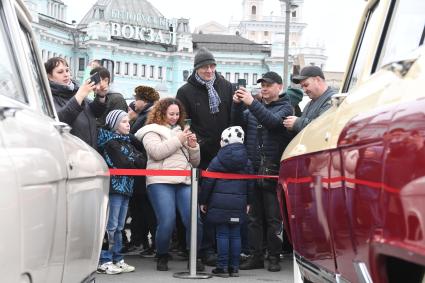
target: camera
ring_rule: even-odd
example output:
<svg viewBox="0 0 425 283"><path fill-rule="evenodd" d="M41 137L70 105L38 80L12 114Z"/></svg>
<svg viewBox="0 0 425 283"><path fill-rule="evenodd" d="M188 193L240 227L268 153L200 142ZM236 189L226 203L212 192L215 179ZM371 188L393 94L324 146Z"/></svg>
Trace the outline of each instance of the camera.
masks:
<svg viewBox="0 0 425 283"><path fill-rule="evenodd" d="M95 85L99 84L101 80L100 74L97 71L96 73L91 76L90 76L89 80L91 81L89 82L94 82Z"/></svg>

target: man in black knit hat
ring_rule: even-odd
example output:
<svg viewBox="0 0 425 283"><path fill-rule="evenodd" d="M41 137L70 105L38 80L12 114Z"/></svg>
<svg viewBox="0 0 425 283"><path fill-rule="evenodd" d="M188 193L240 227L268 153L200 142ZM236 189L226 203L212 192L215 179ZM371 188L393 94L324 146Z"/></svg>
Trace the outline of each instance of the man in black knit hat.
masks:
<svg viewBox="0 0 425 283"><path fill-rule="evenodd" d="M181 87L177 92L176 98L181 101L191 122L191 131L195 133L201 150L201 162L199 166L202 169L206 169L211 161L216 155L220 147L221 134L223 130L230 126L232 98L234 90L232 84L226 80L216 72L216 61L212 53L207 48L200 48L195 55L194 60L194 71L188 79L186 84ZM213 245L215 241L215 232L209 228L207 223L203 228L204 235L201 247L201 251L204 262L209 265L215 265L213 253Z"/></svg>
<svg viewBox="0 0 425 283"><path fill-rule="evenodd" d="M220 148L219 143L222 131L230 125L230 114L232 101L233 89L232 84L226 80L216 72L216 61L212 53L207 48L200 48L197 52L194 59L194 71L188 79L186 84L181 87L177 92L176 98L180 100L184 106L189 119L191 119L191 131L196 134L201 148L201 162L200 167L204 169L208 167L209 163L215 156Z"/></svg>

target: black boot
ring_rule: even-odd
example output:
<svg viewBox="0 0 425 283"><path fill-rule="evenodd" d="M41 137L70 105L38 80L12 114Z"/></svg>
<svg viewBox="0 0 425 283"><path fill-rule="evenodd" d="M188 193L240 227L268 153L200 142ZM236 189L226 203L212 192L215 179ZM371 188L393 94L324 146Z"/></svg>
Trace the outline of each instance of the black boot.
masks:
<svg viewBox="0 0 425 283"><path fill-rule="evenodd" d="M229 276L232 277L239 277L239 274L238 269L232 268L234 267L230 267L228 268L229 274Z"/></svg>
<svg viewBox="0 0 425 283"><path fill-rule="evenodd" d="M277 272L281 270L281 267L279 263L279 255L275 256L274 254L273 256L269 256L269 260L268 271L273 272Z"/></svg>
<svg viewBox="0 0 425 283"><path fill-rule="evenodd" d="M264 268L264 260L259 256L254 255L250 257L247 260L241 264L239 269L242 270L260 269Z"/></svg>
<svg viewBox="0 0 425 283"><path fill-rule="evenodd" d="M228 271L223 269L224 268L217 268L219 267L216 268L211 271L213 276L215 276L225 278L229 277L229 275Z"/></svg>
<svg viewBox="0 0 425 283"><path fill-rule="evenodd" d="M157 270L160 271L168 271L168 258L169 258L168 254L161 254L163 255L158 255L157 264Z"/></svg>

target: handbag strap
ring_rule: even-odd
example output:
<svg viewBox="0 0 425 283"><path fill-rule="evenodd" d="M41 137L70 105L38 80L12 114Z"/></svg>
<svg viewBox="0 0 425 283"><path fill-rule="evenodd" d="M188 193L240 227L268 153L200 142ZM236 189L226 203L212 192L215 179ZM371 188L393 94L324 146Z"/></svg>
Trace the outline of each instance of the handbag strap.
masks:
<svg viewBox="0 0 425 283"><path fill-rule="evenodd" d="M260 163L262 164L264 162L265 158L264 150L263 147L264 147L263 140L263 125L261 124L257 124L257 135L258 145L258 149L260 153L260 158L261 156Z"/></svg>

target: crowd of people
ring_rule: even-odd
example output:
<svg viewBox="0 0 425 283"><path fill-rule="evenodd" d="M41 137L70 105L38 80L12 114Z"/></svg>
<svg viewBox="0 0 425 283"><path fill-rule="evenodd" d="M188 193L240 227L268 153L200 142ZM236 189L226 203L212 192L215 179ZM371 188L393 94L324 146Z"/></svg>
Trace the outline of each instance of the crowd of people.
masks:
<svg viewBox="0 0 425 283"><path fill-rule="evenodd" d="M49 59L45 65L58 118L72 127L71 133L98 151L110 168L129 168L170 170L188 170L195 167L213 172L248 174L277 175L279 171L280 157L291 139L306 126L330 107L330 98L335 93L326 83L322 70L315 66L307 66L291 80L302 88L284 86L280 75L271 71L266 73L257 81L261 86L261 92L253 96L245 86L236 87L216 72L216 61L214 56L207 48L200 48L194 58L194 71L174 97L161 98L154 88L141 85L134 89L134 100L128 106L122 94L110 90L111 76L108 70L94 61L81 85L71 78L69 67L64 59L57 57ZM264 268L267 261L267 269L272 272L282 270L279 262L282 254L291 254L292 249L285 233L276 193L277 181L273 179L244 180L203 178L199 189L198 244L196 267L198 271L204 270L204 264L215 266L211 274L222 277L239 276L239 270ZM140 248L142 256L155 256L158 271L168 270L171 249L176 246L180 249L181 255L187 257L190 238L191 181L189 177L163 176L111 176L109 196L109 212L103 245L99 260L97 273L114 274L135 271L134 267L124 261L124 252ZM312 99L302 112L299 105L304 93ZM124 229L131 216L129 240Z"/></svg>

